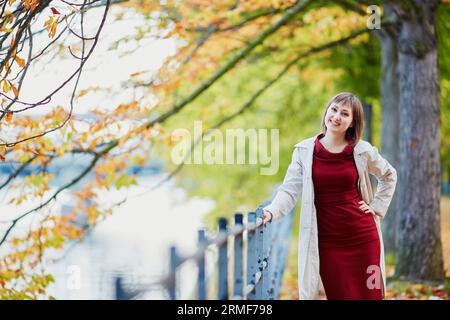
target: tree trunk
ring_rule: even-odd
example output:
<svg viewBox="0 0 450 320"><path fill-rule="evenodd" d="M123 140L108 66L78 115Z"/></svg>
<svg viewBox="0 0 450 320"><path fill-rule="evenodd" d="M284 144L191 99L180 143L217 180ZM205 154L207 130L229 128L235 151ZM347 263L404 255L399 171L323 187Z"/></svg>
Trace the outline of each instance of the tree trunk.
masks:
<svg viewBox="0 0 450 320"><path fill-rule="evenodd" d="M399 168L399 92L399 88L397 68L398 60L397 54L396 35L394 28L389 26L379 30L377 35L381 43L381 82L380 80L382 112L381 151L383 155L395 168ZM398 211L398 193L395 192L388 211L382 223L382 230L385 249L386 253L395 255L396 251L396 223ZM387 4L384 7L384 13L385 17L394 15L391 5Z"/></svg>
<svg viewBox="0 0 450 320"><path fill-rule="evenodd" d="M372 143L372 105L367 103L363 103L364 121L365 124L364 127L363 139L371 143ZM376 190L377 183L376 178L372 175L370 175L370 181L372 188L372 190Z"/></svg>
<svg viewBox="0 0 450 320"><path fill-rule="evenodd" d="M398 246L397 263L395 271L395 278L414 280L441 280L444 274L443 267L442 247L440 233L440 137L440 121L438 56L435 26L435 17L438 0L424 2L417 0L408 2L391 2L399 18L397 44L399 53L398 62L400 97L400 160L398 194L400 206L397 226Z"/></svg>
<svg viewBox="0 0 450 320"><path fill-rule="evenodd" d="M368 142L372 143L372 106L371 104L363 103L364 119L365 124L364 129L364 135L363 133L364 140L368 141Z"/></svg>

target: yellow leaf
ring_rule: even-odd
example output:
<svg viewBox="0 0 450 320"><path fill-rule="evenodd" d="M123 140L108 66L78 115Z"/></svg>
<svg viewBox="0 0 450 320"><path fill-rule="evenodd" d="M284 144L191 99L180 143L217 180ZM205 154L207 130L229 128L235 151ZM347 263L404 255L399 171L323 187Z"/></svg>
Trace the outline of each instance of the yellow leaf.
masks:
<svg viewBox="0 0 450 320"><path fill-rule="evenodd" d="M2 28L1 26L0 31L7 33L10 33L14 30L9 28L3 27Z"/></svg>
<svg viewBox="0 0 450 320"><path fill-rule="evenodd" d="M48 31L48 29L50 26L53 20L53 17L51 17L44 22L44 26Z"/></svg>
<svg viewBox="0 0 450 320"><path fill-rule="evenodd" d="M3 92L5 93L9 92L9 86L7 82L8 81L3 81Z"/></svg>
<svg viewBox="0 0 450 320"><path fill-rule="evenodd" d="M58 25L59 17L55 19L54 20L52 16L45 24L45 26L48 32L48 36L49 38L53 38L56 32L56 29Z"/></svg>
<svg viewBox="0 0 450 320"><path fill-rule="evenodd" d="M17 88L10 82L11 89L12 89L15 96L16 97L17 97L19 96L19 92Z"/></svg>
<svg viewBox="0 0 450 320"><path fill-rule="evenodd" d="M16 55L15 58L14 58L18 65L23 68L25 65L25 60Z"/></svg>

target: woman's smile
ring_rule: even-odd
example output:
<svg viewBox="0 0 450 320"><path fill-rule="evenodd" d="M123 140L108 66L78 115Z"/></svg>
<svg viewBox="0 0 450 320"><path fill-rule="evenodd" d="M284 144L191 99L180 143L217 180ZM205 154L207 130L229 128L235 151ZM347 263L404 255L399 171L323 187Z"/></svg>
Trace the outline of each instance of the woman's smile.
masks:
<svg viewBox="0 0 450 320"><path fill-rule="evenodd" d="M331 120L329 121L332 125L337 126L341 125L339 124L341 123L336 123Z"/></svg>

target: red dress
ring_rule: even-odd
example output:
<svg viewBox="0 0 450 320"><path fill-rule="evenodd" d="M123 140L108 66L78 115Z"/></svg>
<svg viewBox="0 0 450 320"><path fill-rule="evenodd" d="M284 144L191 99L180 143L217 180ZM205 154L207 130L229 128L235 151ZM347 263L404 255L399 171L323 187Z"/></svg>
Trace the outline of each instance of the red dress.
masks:
<svg viewBox="0 0 450 320"><path fill-rule="evenodd" d="M382 299L382 279L373 282L374 275L380 275L380 242L375 221L370 213L366 213L359 208L361 199L357 188L358 174L353 155L353 146L347 145L341 153L334 153L327 151L319 140L324 135L322 134L316 138L313 159L312 172L317 216L320 264L320 274L324 287L328 299Z"/></svg>

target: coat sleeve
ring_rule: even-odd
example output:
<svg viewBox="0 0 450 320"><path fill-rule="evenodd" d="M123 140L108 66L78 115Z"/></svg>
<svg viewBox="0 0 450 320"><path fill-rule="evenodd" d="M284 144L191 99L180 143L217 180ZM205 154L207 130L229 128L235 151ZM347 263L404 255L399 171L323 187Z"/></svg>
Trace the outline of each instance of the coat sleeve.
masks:
<svg viewBox="0 0 450 320"><path fill-rule="evenodd" d="M368 165L368 172L376 177L378 181L377 188L373 199L369 205L381 218L384 218L395 191L397 180L397 173L394 167L385 159L380 155L376 147L372 146L372 150L369 154Z"/></svg>
<svg viewBox="0 0 450 320"><path fill-rule="evenodd" d="M303 168L299 156L299 152L297 146L293 152L291 162L287 170L284 180L282 184L278 189L276 194L271 203L267 206L262 208L270 212L271 212L274 217L281 215L285 216L290 213L295 206L298 200L300 193L302 189L302 180Z"/></svg>

